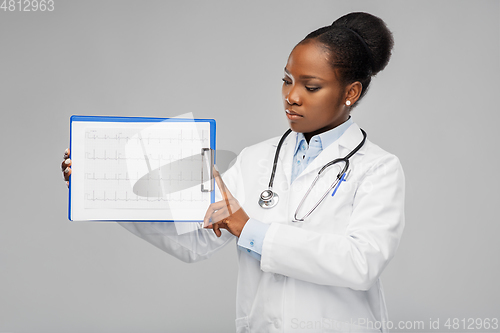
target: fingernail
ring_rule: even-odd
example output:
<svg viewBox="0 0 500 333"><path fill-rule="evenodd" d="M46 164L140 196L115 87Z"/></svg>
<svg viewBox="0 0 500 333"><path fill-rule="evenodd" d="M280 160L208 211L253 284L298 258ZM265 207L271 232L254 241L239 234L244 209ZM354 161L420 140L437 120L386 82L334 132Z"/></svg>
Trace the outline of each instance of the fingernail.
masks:
<svg viewBox="0 0 500 333"><path fill-rule="evenodd" d="M66 181L66 184L69 189L69 181Z"/></svg>
<svg viewBox="0 0 500 333"><path fill-rule="evenodd" d="M214 164L214 168L218 173L219 171L217 165Z"/></svg>
<svg viewBox="0 0 500 333"><path fill-rule="evenodd" d="M64 171L64 173L69 173L70 169L68 166Z"/></svg>
<svg viewBox="0 0 500 333"><path fill-rule="evenodd" d="M69 153L69 149L66 149L65 151L65 155L68 155Z"/></svg>
<svg viewBox="0 0 500 333"><path fill-rule="evenodd" d="M72 162L71 161L70 159L66 159L65 162L66 165L68 165Z"/></svg>

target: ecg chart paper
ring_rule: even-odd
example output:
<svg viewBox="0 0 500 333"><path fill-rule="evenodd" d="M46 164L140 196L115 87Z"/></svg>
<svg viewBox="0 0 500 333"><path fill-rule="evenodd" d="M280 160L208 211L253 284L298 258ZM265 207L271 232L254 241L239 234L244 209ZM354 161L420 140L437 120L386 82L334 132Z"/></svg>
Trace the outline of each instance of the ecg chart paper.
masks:
<svg viewBox="0 0 500 333"><path fill-rule="evenodd" d="M91 117L76 116L71 123L71 146L72 172L70 183L70 220L154 221L202 221L208 207L214 201L213 192L202 191L202 182L206 187L210 180L202 177L202 149L214 147L215 133L211 133L211 121L182 120L173 118L162 121L147 122L148 117L134 123L133 118Z"/></svg>

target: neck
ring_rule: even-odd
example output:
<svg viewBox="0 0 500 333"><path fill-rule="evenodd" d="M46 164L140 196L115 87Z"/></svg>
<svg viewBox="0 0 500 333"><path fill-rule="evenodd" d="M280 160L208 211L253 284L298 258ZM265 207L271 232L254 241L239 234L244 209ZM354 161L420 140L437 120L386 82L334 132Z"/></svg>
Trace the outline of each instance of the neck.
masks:
<svg viewBox="0 0 500 333"><path fill-rule="evenodd" d="M308 145L313 136L323 133L337 127L345 122L349 119L349 116L346 117L348 118L346 118L338 123L337 123L333 125L324 127L312 132L307 133L303 133L305 139Z"/></svg>

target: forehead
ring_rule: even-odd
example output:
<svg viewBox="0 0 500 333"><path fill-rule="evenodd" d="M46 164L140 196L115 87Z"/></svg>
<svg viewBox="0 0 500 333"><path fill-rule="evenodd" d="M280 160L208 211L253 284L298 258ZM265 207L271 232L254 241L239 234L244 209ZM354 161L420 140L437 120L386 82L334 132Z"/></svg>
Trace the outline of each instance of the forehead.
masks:
<svg viewBox="0 0 500 333"><path fill-rule="evenodd" d="M298 75L319 77L325 79L329 79L336 78L335 72L330 64L328 51L319 43L314 41L309 41L307 42L298 44L292 51L287 61L286 69L290 74L294 76Z"/></svg>

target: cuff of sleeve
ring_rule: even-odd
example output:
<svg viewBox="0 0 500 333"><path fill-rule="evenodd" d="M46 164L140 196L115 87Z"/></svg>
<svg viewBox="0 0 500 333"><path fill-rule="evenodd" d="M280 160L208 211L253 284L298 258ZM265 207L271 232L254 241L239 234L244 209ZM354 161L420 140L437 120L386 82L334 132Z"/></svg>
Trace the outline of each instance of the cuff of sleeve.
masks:
<svg viewBox="0 0 500 333"><path fill-rule="evenodd" d="M270 225L251 218L250 218L245 225L242 231L238 240L238 245L249 250L257 253L262 255L262 250L264 238Z"/></svg>

